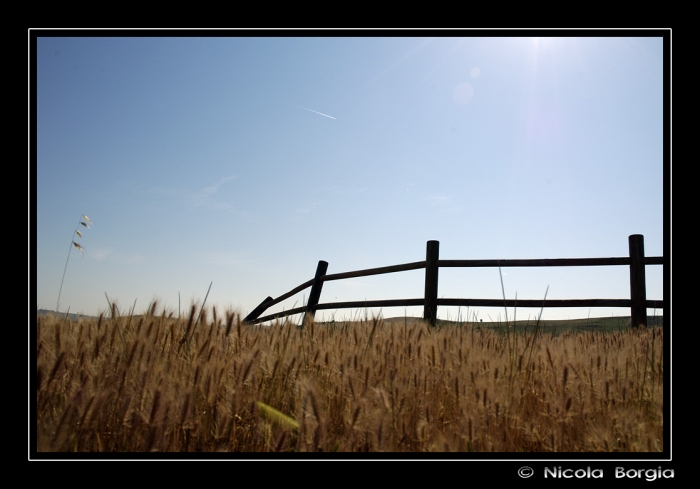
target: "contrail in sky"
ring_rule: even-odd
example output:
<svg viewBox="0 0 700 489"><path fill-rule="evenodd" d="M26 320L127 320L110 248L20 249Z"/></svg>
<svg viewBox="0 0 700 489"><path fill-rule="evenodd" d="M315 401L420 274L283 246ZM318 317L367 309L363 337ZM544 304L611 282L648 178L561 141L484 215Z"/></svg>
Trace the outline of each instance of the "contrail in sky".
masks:
<svg viewBox="0 0 700 489"><path fill-rule="evenodd" d="M301 106L299 106L299 107L304 109L315 113L332 119L336 120L336 118L331 116L314 110Z"/></svg>

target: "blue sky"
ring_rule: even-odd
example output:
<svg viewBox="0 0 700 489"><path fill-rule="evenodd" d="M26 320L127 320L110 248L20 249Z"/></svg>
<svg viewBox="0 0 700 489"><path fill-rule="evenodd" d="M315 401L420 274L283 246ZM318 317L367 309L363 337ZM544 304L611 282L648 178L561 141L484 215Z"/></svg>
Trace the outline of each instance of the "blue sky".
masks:
<svg viewBox="0 0 700 489"><path fill-rule="evenodd" d="M72 235L85 251L72 250L60 298L60 310L96 314L107 307L106 294L124 309L144 310L153 298L175 311L203 299L211 282L207 304L248 314L265 296L279 296L313 276L318 260L329 261L328 274L423 260L427 240L439 240L441 259L554 258L628 256L628 235L644 234L646 256L662 256L664 251L663 37L602 37L598 37L479 37L467 32L468 37L341 37L338 32L329 37L243 37L39 37L37 41L36 250L36 306L55 310ZM507 298L531 299L550 298L629 298L629 271L623 267L503 268L503 282ZM423 270L325 283L320 302L423 297ZM440 269L440 297L501 298L499 269L478 269ZM629 309L546 309L543 319L629 315ZM664 299L662 266L647 266L647 298ZM486 321L504 316L503 308L473 308L467 313ZM308 289L267 312L298 307L308 295ZM422 308L386 308L383 316L422 315ZM93 221L80 239L72 234L83 213ZM466 317L466 309L439 308L439 317ZM335 319L357 316L365 311L340 310ZM536 315L540 310L520 309L518 319Z"/></svg>

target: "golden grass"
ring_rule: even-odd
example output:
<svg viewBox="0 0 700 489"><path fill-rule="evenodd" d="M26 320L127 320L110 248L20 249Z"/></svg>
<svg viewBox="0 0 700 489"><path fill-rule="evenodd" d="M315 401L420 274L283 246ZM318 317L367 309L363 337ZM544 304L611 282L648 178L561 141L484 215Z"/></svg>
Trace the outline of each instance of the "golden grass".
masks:
<svg viewBox="0 0 700 489"><path fill-rule="evenodd" d="M658 452L663 450L663 332L658 328L612 333L506 334L468 325L432 328L423 323L386 323L379 319L330 325L310 324L302 329L285 322L266 327L243 325L239 314L209 315L193 306L187 319L157 313L155 303L146 315L74 321L51 317L37 318L36 413L37 451L146 452L150 451L193 452L231 451L238 452L425 452L432 451L491 452Z"/></svg>

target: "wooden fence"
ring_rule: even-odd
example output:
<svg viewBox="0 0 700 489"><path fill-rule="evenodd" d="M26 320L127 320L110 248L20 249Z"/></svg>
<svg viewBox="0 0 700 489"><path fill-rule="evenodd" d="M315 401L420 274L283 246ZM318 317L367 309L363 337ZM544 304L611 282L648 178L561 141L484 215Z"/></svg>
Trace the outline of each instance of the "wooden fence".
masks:
<svg viewBox="0 0 700 489"><path fill-rule="evenodd" d="M329 309L416 306L424 306L424 319L432 325L436 324L438 306L541 307L629 307L631 311L631 325L636 327L647 324L646 308L663 308L664 300L646 300L645 265L664 265L664 257L645 257L643 235L630 235L629 240L629 257L594 258L526 259L478 260L439 260L439 241L428 241L425 261L333 274L326 274L328 263L320 260L314 277L275 299L268 297L245 318L245 322L258 323L304 312L303 324L313 319L316 311ZM570 299L554 300L470 299L438 298L438 272L440 267L526 267L607 266L612 265L630 265L630 299ZM319 303L323 283L327 281L412 270L425 268L425 292L423 298ZM278 313L260 317L265 310L308 288L312 287L306 305Z"/></svg>

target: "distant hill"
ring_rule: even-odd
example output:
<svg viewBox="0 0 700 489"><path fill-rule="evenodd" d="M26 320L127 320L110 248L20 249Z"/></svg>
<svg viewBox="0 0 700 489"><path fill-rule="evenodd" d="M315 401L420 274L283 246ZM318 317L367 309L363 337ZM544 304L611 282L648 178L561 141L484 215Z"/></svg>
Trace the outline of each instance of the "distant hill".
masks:
<svg viewBox="0 0 700 489"><path fill-rule="evenodd" d="M568 331L576 332L593 331L605 332L616 331L629 328L630 316L616 316L618 317L588 318L561 320L542 320L539 325L541 331L549 333L560 333ZM479 321L481 322L461 322L437 319L437 326L473 325L482 328L496 330L505 330L505 322ZM411 318L396 317L384 319L384 323L402 325L422 321L420 318ZM535 320L518 320L515 324L515 331L533 331ZM647 316L647 327L663 327L663 316Z"/></svg>
<svg viewBox="0 0 700 489"><path fill-rule="evenodd" d="M617 331L628 327L630 320L630 316L618 316L617 317L589 318L558 320L541 320L540 325L541 331L552 332L558 332L573 331L577 332L588 331ZM505 329L505 323L488 321L478 322L462 322L438 319L437 324L441 326L470 325L497 330ZM50 315L62 317L67 317L72 321L76 321L80 318L97 320L99 317L75 313L58 313L52 310L42 309L37 309L37 316ZM384 324L409 324L422 321L422 318L406 317L383 318ZM536 321L530 320L517 320L516 325L516 330L524 330L531 331ZM648 327L661 327L664 323L663 316L647 316ZM324 324L343 324L343 321L321 323Z"/></svg>
<svg viewBox="0 0 700 489"><path fill-rule="evenodd" d="M87 319L93 319L97 320L98 317L86 315L78 313L60 313L52 310L42 309L37 309L37 316L44 316L48 315L57 316L64 318L67 317L72 321L76 321L80 318Z"/></svg>

